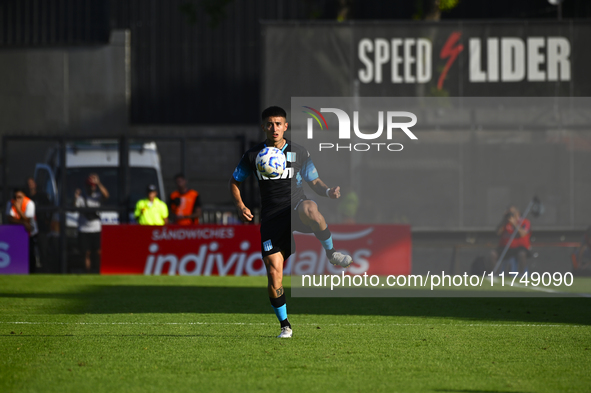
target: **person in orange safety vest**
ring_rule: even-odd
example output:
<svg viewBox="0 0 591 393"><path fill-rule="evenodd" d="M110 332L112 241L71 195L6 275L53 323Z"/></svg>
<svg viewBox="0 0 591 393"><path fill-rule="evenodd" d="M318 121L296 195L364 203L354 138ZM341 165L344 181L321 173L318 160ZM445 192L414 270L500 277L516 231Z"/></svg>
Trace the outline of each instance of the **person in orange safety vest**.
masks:
<svg viewBox="0 0 591 393"><path fill-rule="evenodd" d="M169 204L171 215L171 222L180 225L194 225L199 224L199 220L201 215L201 205L200 196L198 192L192 189L189 189L187 185L188 182L183 174L177 174L174 179L178 189L171 193L169 199Z"/></svg>
<svg viewBox="0 0 591 393"><path fill-rule="evenodd" d="M36 220L36 213L35 204L31 199L26 196L24 190L17 188L13 192L13 198L7 203L6 214L8 223L24 226L29 235L29 272L32 273L41 268L37 240L38 228Z"/></svg>

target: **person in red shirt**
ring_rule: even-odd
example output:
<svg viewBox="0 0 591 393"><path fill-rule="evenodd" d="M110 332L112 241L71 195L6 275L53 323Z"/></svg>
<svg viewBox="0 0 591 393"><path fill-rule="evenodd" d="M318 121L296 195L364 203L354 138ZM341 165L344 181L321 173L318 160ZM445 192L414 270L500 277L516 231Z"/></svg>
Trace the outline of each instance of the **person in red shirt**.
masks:
<svg viewBox="0 0 591 393"><path fill-rule="evenodd" d="M505 213L503 219L497 228L497 234L500 238L499 242L498 249L492 252L493 260L496 262L508 243L515 230L518 232L509 247L504 259L503 267L510 263L511 271L518 271L520 275L527 272L527 258L531 256L531 240L531 223L527 218L521 219L519 210L514 206L510 206Z"/></svg>
<svg viewBox="0 0 591 393"><path fill-rule="evenodd" d="M587 229L580 247L576 251L574 254L573 265L573 274L577 275L586 276L591 276L591 226L587 228Z"/></svg>
<svg viewBox="0 0 591 393"><path fill-rule="evenodd" d="M172 214L172 222L178 225L198 225L201 214L201 207L200 196L198 192L188 188L187 184L188 182L183 174L177 174L174 179L178 189L171 193L169 199L169 209Z"/></svg>

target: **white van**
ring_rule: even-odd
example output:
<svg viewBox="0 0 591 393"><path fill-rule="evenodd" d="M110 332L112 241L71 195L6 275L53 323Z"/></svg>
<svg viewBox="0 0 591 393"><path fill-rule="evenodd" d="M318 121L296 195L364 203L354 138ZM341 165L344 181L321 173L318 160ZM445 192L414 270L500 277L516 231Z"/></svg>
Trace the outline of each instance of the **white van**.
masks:
<svg viewBox="0 0 591 393"><path fill-rule="evenodd" d="M34 175L38 188L46 192L54 206L59 206L61 199L65 197L67 206L73 206L75 189L84 189L86 179L90 173L94 173L98 175L101 182L109 191L110 197L103 205L118 205L120 196L118 180L119 164L119 146L116 140L104 141L66 144L66 180L65 195L59 195L60 181L59 148L50 149L45 164L37 164ZM133 213L134 207L138 200L146 197L146 187L150 184L157 185L160 199L165 197L160 161L155 142L130 144L129 155L129 181L130 197L128 203L128 207L130 211L130 222L134 221ZM102 224L119 224L119 212L105 211L100 213ZM66 224L68 228L77 227L78 217L78 212L68 212L66 216Z"/></svg>

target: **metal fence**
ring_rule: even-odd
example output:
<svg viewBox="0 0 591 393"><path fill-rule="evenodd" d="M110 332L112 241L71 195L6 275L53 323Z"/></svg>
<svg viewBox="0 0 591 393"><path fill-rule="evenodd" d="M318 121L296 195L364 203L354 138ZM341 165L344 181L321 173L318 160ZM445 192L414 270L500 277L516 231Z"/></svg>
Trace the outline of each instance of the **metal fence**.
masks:
<svg viewBox="0 0 591 393"><path fill-rule="evenodd" d="M47 203L36 207L37 220L47 220L41 231L41 257L45 272L76 272L80 266L81 255L78 249L77 218L79 214L99 213L103 224L127 223L133 220L134 205L141 197L148 182L157 184L160 198L167 201L172 187L174 174L181 173L205 196L201 223L212 224L229 224L239 222L230 200L227 184L233 169L234 160L228 160L223 151L236 157L245 150L245 140L242 136L232 137L74 137L51 136L43 137L7 136L2 139L2 207L6 206L15 187L22 188L27 178L35 178L39 191L47 195ZM83 187L84 180L91 173L99 173L112 196L99 208L75 207L72 196L76 188ZM255 191L252 182L246 182L244 192L245 201L254 201ZM7 222L5 208L2 223Z"/></svg>

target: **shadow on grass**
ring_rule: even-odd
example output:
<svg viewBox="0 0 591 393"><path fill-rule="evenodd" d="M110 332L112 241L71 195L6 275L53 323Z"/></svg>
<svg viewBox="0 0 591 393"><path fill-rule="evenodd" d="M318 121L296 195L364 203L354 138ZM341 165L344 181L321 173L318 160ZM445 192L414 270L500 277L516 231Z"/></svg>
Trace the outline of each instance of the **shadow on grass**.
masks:
<svg viewBox="0 0 591 393"><path fill-rule="evenodd" d="M591 325L591 315L588 311L591 303L590 298L288 298L289 314L332 315L432 317L462 319L468 321L483 321L541 323L563 323L583 325ZM105 286L98 285L77 293L0 293L0 298L36 299L43 300L35 307L44 313L88 314L147 313L221 313L265 314L272 311L265 288L245 287L173 286L139 286L135 285ZM56 305L50 305L47 300L57 299Z"/></svg>
<svg viewBox="0 0 591 393"><path fill-rule="evenodd" d="M436 389L435 391L439 392L460 393L519 393L521 392L513 391L508 391L488 390L454 390Z"/></svg>

